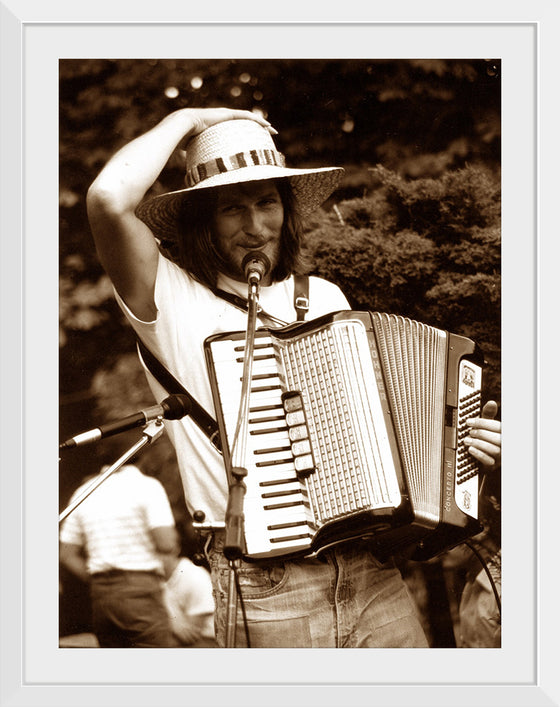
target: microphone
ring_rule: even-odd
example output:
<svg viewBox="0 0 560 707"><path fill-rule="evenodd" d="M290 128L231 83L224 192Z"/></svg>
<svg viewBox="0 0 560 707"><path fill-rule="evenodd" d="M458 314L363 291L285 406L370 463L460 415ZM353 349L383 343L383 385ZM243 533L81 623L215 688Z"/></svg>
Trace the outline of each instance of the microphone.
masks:
<svg viewBox="0 0 560 707"><path fill-rule="evenodd" d="M242 262L242 269L243 267L245 277L249 285L253 285L257 286L263 278L267 275L271 268L271 263L268 257L261 251L250 251L244 258Z"/></svg>
<svg viewBox="0 0 560 707"><path fill-rule="evenodd" d="M185 395L173 395L165 399L159 405L155 405L137 413L128 416L120 420L110 422L99 427L80 434L67 440L58 447L64 449L72 448L93 442L112 435L144 425L159 418L171 420L179 419L190 413L192 405L189 397Z"/></svg>

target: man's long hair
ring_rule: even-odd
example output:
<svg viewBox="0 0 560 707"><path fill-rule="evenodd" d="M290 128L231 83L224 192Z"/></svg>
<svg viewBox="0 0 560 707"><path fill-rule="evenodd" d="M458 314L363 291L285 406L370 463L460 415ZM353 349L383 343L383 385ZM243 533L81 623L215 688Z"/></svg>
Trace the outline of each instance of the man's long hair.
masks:
<svg viewBox="0 0 560 707"><path fill-rule="evenodd" d="M175 256L179 265L194 278L211 289L216 289L219 272L227 272L228 266L216 246L212 233L211 224L217 203L216 189L209 188L195 192L192 198L186 199L182 206L179 218L179 237ZM301 254L302 234L303 230L300 217L296 210L293 190L287 178L273 180L281 199L284 211L284 216L281 234L279 261L271 273L274 283L283 280L292 274L301 271L304 266Z"/></svg>

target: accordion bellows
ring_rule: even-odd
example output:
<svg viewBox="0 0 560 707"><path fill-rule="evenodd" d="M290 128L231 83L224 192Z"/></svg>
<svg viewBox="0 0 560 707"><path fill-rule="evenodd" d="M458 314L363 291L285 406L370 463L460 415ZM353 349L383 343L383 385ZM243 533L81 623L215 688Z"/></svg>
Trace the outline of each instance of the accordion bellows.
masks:
<svg viewBox="0 0 560 707"><path fill-rule="evenodd" d="M480 413L482 354L472 340L399 316L374 312L344 311L277 329L267 327L256 331L250 390L244 512L245 559L318 554L334 544L365 538L379 558L402 552L415 559L428 559L482 530L478 517L479 469L461 441L466 433L465 420ZM204 343L227 470L229 466L241 394L245 331L212 336Z"/></svg>

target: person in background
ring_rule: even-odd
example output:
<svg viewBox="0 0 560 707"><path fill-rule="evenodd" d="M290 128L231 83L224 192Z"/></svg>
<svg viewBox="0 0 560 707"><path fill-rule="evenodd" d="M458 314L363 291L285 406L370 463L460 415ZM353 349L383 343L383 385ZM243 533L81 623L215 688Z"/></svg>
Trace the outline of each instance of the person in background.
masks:
<svg viewBox="0 0 560 707"><path fill-rule="evenodd" d="M463 567L465 571L465 582L460 599L459 608L459 627L457 645L463 648L501 648L501 504L501 470L497 469L485 479L481 494L479 515L485 528L481 533L470 540L471 554L467 550L463 554Z"/></svg>
<svg viewBox="0 0 560 707"><path fill-rule="evenodd" d="M175 647L179 644L172 632L170 622L163 599L164 568L162 558L176 555L178 551L178 538L174 519L165 489L157 479L145 475L134 464L127 464L109 476L67 516L60 529L60 563L90 586L92 613L92 629L101 648ZM77 489L70 500L70 506L93 481L88 480ZM108 468L103 466L100 475Z"/></svg>
<svg viewBox="0 0 560 707"><path fill-rule="evenodd" d="M478 562L468 563L466 581L461 597L459 608L459 634L457 642L457 646L461 648L501 648L501 617L498 599L501 603L501 549L495 547L485 560L492 582L485 570L480 568ZM492 583L497 593L496 597Z"/></svg>
<svg viewBox="0 0 560 707"><path fill-rule="evenodd" d="M247 296L247 280L243 265L248 254L256 251L271 264L261 279L259 325L283 325L296 320L295 274L301 273L302 219L323 204L337 187L343 170L337 167L305 169L288 168L272 137L278 132L260 114L226 108L184 109L175 111L118 151L108 162L89 189L87 199L88 217L99 257L114 286L118 303L139 338L206 410L215 415L203 344L211 334L246 330L247 312L219 294ZM249 629L250 647L427 647L427 641L418 618L417 609L393 560L379 561L364 542L341 543L314 557L239 562L238 577ZM228 497L228 482L222 456L189 417L165 424L177 455L189 512L203 511L208 524L223 527ZM217 531L208 552L216 606L216 638L219 646L225 646L229 564L223 553L224 535ZM501 436L494 405L470 422L469 452L490 468L500 454ZM308 280L308 319L351 307L338 286L313 275ZM186 187L170 193L144 198L177 147L185 151ZM157 400L165 398L166 389L147 371L147 379ZM245 646L240 617L239 648Z"/></svg>
<svg viewBox="0 0 560 707"><path fill-rule="evenodd" d="M164 600L171 622L171 626L173 633L183 646L198 648L217 647L214 629L214 602L212 592L212 585L209 572L205 567L197 565L188 557L167 555L164 559L164 567L166 579L164 587Z"/></svg>

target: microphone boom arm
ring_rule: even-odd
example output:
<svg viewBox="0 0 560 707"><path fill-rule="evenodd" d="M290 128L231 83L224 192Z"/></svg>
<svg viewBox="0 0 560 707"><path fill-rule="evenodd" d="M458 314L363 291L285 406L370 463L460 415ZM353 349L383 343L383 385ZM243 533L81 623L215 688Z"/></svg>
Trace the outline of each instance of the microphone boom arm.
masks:
<svg viewBox="0 0 560 707"><path fill-rule="evenodd" d="M162 419L171 420L176 420L190 414L192 405L187 395L178 394L169 396L159 404L119 420L103 424L96 428L79 434L59 445L59 450L65 450L93 442L140 426L144 426L153 421L158 421Z"/></svg>
<svg viewBox="0 0 560 707"><path fill-rule="evenodd" d="M95 478L89 486L63 511L59 514L59 525L71 513L95 490L111 475L132 458L145 446L149 443L151 444L163 434L164 427L161 420L155 420L148 425L143 431L142 437L131 447L104 472L100 476Z"/></svg>

